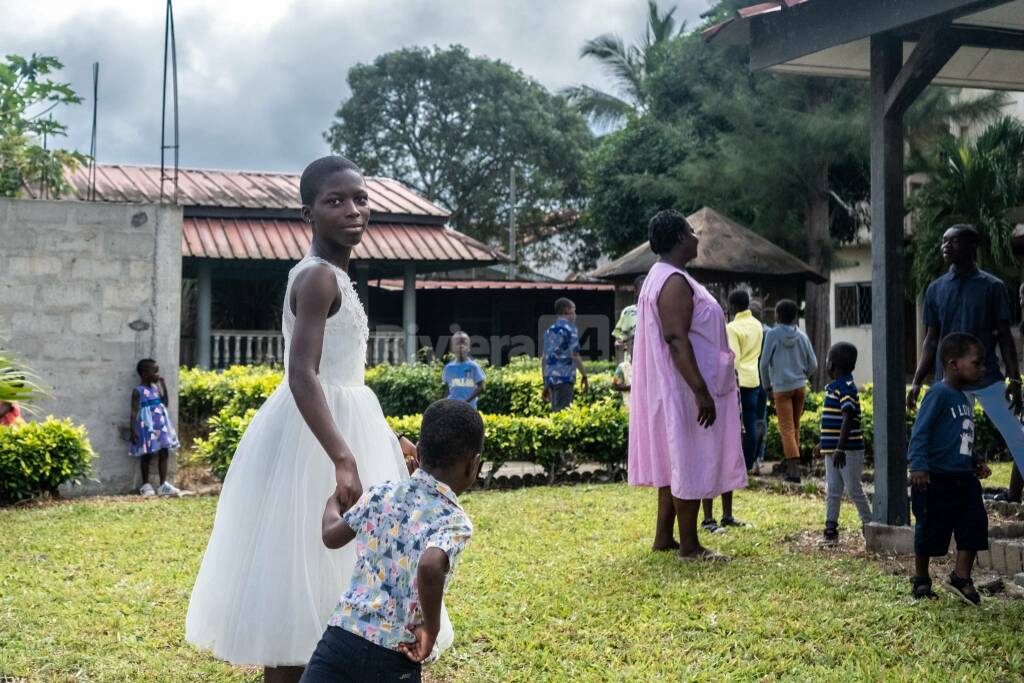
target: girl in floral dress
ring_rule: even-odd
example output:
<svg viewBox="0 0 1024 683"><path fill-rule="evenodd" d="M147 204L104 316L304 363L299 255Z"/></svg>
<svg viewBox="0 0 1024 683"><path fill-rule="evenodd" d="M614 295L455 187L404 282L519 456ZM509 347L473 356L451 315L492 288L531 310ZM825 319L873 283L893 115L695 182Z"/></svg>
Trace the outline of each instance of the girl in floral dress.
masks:
<svg viewBox="0 0 1024 683"><path fill-rule="evenodd" d="M179 490L167 481L167 470L169 450L179 448L179 442L167 409L167 389L156 360L147 358L139 361L136 368L140 378L140 384L133 390L131 398L131 424L132 432L129 452L131 456L139 458L143 484L139 492L144 496L179 496ZM159 487L154 489L149 480L149 467L153 454L158 456Z"/></svg>

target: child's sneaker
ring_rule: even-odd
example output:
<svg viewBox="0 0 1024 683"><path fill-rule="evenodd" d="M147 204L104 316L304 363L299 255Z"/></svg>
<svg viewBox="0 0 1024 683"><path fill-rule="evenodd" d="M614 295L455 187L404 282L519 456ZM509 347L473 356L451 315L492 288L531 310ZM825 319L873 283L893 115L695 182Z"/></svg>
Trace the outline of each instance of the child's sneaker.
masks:
<svg viewBox="0 0 1024 683"><path fill-rule="evenodd" d="M156 491L152 485L147 482L140 489L140 494L144 497L150 497L156 495Z"/></svg>
<svg viewBox="0 0 1024 683"><path fill-rule="evenodd" d="M721 519L720 526L723 528L731 527L742 528L748 528L752 525L743 521L738 520L733 517L724 517Z"/></svg>
<svg viewBox="0 0 1024 683"><path fill-rule="evenodd" d="M932 582L929 576L911 576L912 590L912 594L915 599L938 599L938 595L932 590Z"/></svg>
<svg viewBox="0 0 1024 683"><path fill-rule="evenodd" d="M827 522L824 529L823 536L823 544L829 546L834 546L838 544L839 540L839 535L837 523Z"/></svg>
<svg viewBox="0 0 1024 683"><path fill-rule="evenodd" d="M168 482L164 482L157 490L156 492L159 496L174 497L180 496L180 490L175 487Z"/></svg>
<svg viewBox="0 0 1024 683"><path fill-rule="evenodd" d="M962 578L951 572L947 580L943 581L942 585L947 590L968 604L975 606L979 605L981 600L980 596L974 588L974 584L971 578Z"/></svg>

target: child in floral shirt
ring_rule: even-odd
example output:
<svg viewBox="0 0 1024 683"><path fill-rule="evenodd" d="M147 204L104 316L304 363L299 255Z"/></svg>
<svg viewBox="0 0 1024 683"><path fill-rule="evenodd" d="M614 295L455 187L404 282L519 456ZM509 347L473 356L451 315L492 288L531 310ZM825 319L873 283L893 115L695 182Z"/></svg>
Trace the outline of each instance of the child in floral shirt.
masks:
<svg viewBox="0 0 1024 683"><path fill-rule="evenodd" d="M473 484L478 474L484 434L483 422L478 413L465 402L445 398L432 404L423 415L418 450L421 466L408 480L386 483L369 489L352 508L342 514L338 498L330 497L323 518L323 539L326 546L335 550L356 539L357 559L350 584L328 622L328 626L301 678L302 683L377 681L420 682L421 662L431 654L440 626L443 595L462 552L472 535L472 524L456 498Z"/></svg>

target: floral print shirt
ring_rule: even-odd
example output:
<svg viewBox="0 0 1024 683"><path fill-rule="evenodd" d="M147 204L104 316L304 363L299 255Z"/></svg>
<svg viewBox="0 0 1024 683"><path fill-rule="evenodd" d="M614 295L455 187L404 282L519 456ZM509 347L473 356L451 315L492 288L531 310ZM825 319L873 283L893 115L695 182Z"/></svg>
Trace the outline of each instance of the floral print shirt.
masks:
<svg viewBox="0 0 1024 683"><path fill-rule="evenodd" d="M397 650L399 643L414 641L408 626L422 623L423 619L418 597L416 578L419 557L429 548L438 548L448 555L449 570L445 580L445 589L453 574L459 557L472 535L472 525L452 489L423 470L418 468L410 478L399 482L388 482L367 490L357 503L343 515L346 522L356 533L356 561L350 586L329 619L328 625L339 627L386 648Z"/></svg>

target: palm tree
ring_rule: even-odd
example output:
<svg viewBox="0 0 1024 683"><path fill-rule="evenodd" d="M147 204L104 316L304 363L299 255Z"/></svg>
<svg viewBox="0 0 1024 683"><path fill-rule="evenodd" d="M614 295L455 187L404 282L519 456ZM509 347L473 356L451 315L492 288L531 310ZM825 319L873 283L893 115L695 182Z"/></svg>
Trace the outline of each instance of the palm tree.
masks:
<svg viewBox="0 0 1024 683"><path fill-rule="evenodd" d="M943 266L937 246L944 231L953 223L970 223L977 229L983 239L978 254L980 264L987 270L1006 273L1014 264L1011 244L1015 208L1024 203L1024 123L1011 117L1005 117L986 129L973 144L965 139L948 139L940 143L938 152L933 158L929 181L911 199L909 205L914 217L915 237L913 244L913 275L919 290L943 271Z"/></svg>
<svg viewBox="0 0 1024 683"><path fill-rule="evenodd" d="M619 95L608 93L583 84L566 88L561 93L596 125L607 127L616 126L629 116L645 112L644 80L654 69L657 48L685 31L685 21L677 27L674 17L675 7L661 15L656 0L648 0L648 19L646 28L638 44L627 46L618 34L608 33L586 41L580 50L580 57L597 60L613 78Z"/></svg>
<svg viewBox="0 0 1024 683"><path fill-rule="evenodd" d="M18 364L10 357L0 353L0 402L16 402L23 403L35 401L45 395L45 390L39 382L33 373Z"/></svg>

